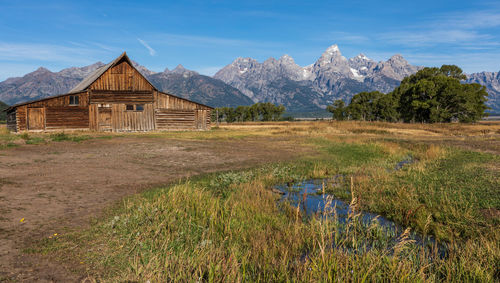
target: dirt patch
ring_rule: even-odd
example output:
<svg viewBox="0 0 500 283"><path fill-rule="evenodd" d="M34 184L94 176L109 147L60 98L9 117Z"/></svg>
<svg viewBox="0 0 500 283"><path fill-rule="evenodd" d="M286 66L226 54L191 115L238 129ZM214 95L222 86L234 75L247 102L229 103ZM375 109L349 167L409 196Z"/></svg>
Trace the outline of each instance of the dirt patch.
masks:
<svg viewBox="0 0 500 283"><path fill-rule="evenodd" d="M42 255L35 255L23 253L35 241L72 229L88 225L90 217L99 214L103 208L129 195L154 187L167 184L186 177L209 172L250 167L258 164L295 158L304 152L303 148L290 139L277 137L253 138L233 140L180 140L160 138L136 137L127 137L105 140L91 140L80 143L64 142L41 145L29 145L0 151L0 280L52 282L80 281L86 274L75 274L69 271L70 266L57 264Z"/></svg>
<svg viewBox="0 0 500 283"><path fill-rule="evenodd" d="M489 219L500 219L500 210L494 208L491 208L487 209L483 209L481 210L481 214L482 214L484 218Z"/></svg>

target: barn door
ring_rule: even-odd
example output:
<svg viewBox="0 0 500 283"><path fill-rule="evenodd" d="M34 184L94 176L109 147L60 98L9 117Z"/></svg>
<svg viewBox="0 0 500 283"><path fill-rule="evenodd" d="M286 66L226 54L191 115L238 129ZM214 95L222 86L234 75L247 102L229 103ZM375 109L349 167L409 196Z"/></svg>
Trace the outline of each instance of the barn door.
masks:
<svg viewBox="0 0 500 283"><path fill-rule="evenodd" d="M43 130L45 127L45 117L44 108L28 108L28 113L27 111L28 117L28 130Z"/></svg>
<svg viewBox="0 0 500 283"><path fill-rule="evenodd" d="M112 124L111 117L112 111L111 107L105 106L99 106L98 109L98 130L101 131L111 131L112 129Z"/></svg>

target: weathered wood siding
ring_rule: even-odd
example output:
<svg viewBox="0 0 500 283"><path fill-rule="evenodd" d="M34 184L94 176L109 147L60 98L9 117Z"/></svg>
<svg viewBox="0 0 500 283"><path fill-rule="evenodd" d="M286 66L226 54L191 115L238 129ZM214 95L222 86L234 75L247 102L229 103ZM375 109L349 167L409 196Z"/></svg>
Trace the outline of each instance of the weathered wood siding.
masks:
<svg viewBox="0 0 500 283"><path fill-rule="evenodd" d="M90 96L90 104L97 103L128 103L132 104L137 103L153 103L153 91L145 90L147 91L118 91L98 90L94 90L96 91L91 91Z"/></svg>
<svg viewBox="0 0 500 283"><path fill-rule="evenodd" d="M210 108L206 106L190 101L161 92L154 92L155 100L155 110L156 130L189 130L200 129L198 130L210 129Z"/></svg>
<svg viewBox="0 0 500 283"><path fill-rule="evenodd" d="M195 118L196 114L196 110L180 110L166 109L155 109L156 129L161 130L179 130L196 129Z"/></svg>
<svg viewBox="0 0 500 283"><path fill-rule="evenodd" d="M7 129L10 131L16 132L17 130L17 118L16 111L14 108L14 110L8 113L7 116Z"/></svg>
<svg viewBox="0 0 500 283"><path fill-rule="evenodd" d="M206 109L210 109L209 107L190 101L164 93L160 92L155 92L155 108L164 109L174 109L185 110Z"/></svg>
<svg viewBox="0 0 500 283"><path fill-rule="evenodd" d="M16 112L17 110L17 128L19 131L23 131L27 130L27 107L28 106L25 105L17 107Z"/></svg>
<svg viewBox="0 0 500 283"><path fill-rule="evenodd" d="M126 110L126 104L112 104L112 127L113 131L150 131L155 129L154 114L153 107L153 103L144 104L144 110L140 111Z"/></svg>
<svg viewBox="0 0 500 283"><path fill-rule="evenodd" d="M93 83L90 85L89 89L94 90L110 90L114 91L119 90L127 90L131 91L140 90L146 90L153 91L154 89L152 85L137 71L124 60L108 70L102 75Z"/></svg>
<svg viewBox="0 0 500 283"><path fill-rule="evenodd" d="M54 129L89 129L89 110L88 106L83 107L75 106L52 106L45 108L45 115L46 119L45 124L45 129L49 130Z"/></svg>
<svg viewBox="0 0 500 283"><path fill-rule="evenodd" d="M156 130L206 130L210 129L210 110L193 110L171 109L161 109L155 109Z"/></svg>
<svg viewBox="0 0 500 283"><path fill-rule="evenodd" d="M88 129L88 115L82 119L81 109L86 109L88 114L88 95L86 91L79 93L63 95L48 99L37 101L16 107L16 131L35 130L64 129L73 129L75 124L75 119L70 117L71 109L76 110L75 114L78 118L79 123L77 123L78 129ZM79 105L69 105L70 101L70 96L77 96L79 101ZM65 118L69 118L67 126L63 126ZM48 114L50 118L46 118ZM64 108L68 110L63 110Z"/></svg>
<svg viewBox="0 0 500 283"><path fill-rule="evenodd" d="M32 103L27 104L27 106L31 108L34 107L40 107L61 106L70 106L70 96L78 96L79 100L79 104L76 106L87 106L88 104L88 96L87 92L82 92L80 93L70 94L59 96L52 98L34 102Z"/></svg>

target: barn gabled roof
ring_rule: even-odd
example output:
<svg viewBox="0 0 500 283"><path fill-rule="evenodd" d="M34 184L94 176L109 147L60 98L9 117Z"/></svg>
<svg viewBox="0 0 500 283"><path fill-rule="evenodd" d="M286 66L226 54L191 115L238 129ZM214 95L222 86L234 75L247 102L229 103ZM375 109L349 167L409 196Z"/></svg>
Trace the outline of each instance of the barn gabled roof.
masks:
<svg viewBox="0 0 500 283"><path fill-rule="evenodd" d="M97 69L89 75L77 85L72 89L71 89L69 93L73 93L80 92L85 90L109 69L114 66L122 60L126 60L132 68L133 68L152 86L154 90L157 90L152 83L135 68L132 62L127 55L125 51L121 55L111 62Z"/></svg>

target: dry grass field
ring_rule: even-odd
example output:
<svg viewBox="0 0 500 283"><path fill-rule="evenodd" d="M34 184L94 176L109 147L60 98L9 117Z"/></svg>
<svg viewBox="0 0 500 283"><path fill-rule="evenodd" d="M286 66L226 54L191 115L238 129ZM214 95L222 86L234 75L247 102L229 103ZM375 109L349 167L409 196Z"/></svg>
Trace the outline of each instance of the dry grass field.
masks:
<svg viewBox="0 0 500 283"><path fill-rule="evenodd" d="M410 124L315 121L304 122L249 123L224 125L206 132L104 133L87 132L11 134L0 128L0 280L25 281L144 281L159 282L172 280L235 281L313 281L374 280L429 281L498 280L500 207L500 122L483 122L475 124ZM359 254L346 253L346 249L372 238L375 230L380 240L388 237L379 227L337 226L338 222L298 216L293 208L279 208L270 187L280 182L309 178L328 178L340 174L354 181L327 189L336 196L351 202L359 209L378 213L414 231L431 235L441 242L451 244L450 256L445 259L434 258L402 238L392 249L405 256L384 252L388 247L367 250ZM408 155L416 161L396 173L389 169ZM357 232L342 233L333 240L336 231L344 229ZM333 241L340 241L337 249L326 248Z"/></svg>

